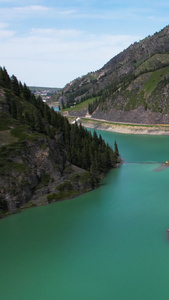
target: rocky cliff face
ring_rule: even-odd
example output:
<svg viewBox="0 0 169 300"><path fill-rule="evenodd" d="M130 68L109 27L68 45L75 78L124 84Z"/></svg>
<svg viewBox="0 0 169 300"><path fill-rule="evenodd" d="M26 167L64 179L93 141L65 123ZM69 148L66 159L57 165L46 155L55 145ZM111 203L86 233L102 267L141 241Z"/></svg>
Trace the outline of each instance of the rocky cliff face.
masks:
<svg viewBox="0 0 169 300"><path fill-rule="evenodd" d="M153 112L149 110L145 111L144 107L139 107L139 108L132 110L129 111L112 109L106 112L100 112L98 108L92 115L92 117L98 119L102 119L115 122L120 122L138 124L169 124L169 114L163 114L159 112Z"/></svg>
<svg viewBox="0 0 169 300"><path fill-rule="evenodd" d="M9 150L9 146L1 148L1 155L6 154L8 150L8 163L4 165L1 163L0 174L0 194L6 202L10 212L15 212L26 204L31 201L30 205L34 206L48 203L47 195L55 193L59 194L58 186L66 181L70 183L66 191L71 195L72 190L76 190L78 194L92 187L89 178L80 182L80 175L84 174L86 171L70 164L67 160L63 149L59 147L57 140L51 140L47 138L43 137L35 141L27 142L23 145L13 146ZM75 174L79 174L79 181L73 182L71 177Z"/></svg>

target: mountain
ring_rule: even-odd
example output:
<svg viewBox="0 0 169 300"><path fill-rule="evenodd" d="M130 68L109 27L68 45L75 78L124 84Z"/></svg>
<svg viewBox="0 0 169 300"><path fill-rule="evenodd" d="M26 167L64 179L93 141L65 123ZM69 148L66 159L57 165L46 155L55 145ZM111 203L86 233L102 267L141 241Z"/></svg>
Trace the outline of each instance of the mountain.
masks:
<svg viewBox="0 0 169 300"><path fill-rule="evenodd" d="M169 36L169 25L159 32L140 41L133 44L121 53L114 57L99 70L88 74L80 78L78 78L66 85L61 94L58 94L58 98L63 107L69 107L90 98L95 97L91 106L81 111L75 112L72 107L68 114L71 115L85 116L88 111L93 118L97 118L119 122L143 123L148 124L169 123Z"/></svg>
<svg viewBox="0 0 169 300"><path fill-rule="evenodd" d="M119 161L119 156L117 144L115 142L115 150L105 143L102 138L97 136L95 131L93 135L81 126L76 124L70 125L68 120L59 113L56 112L43 102L41 97L36 97L26 85L19 82L15 76L9 77L5 68L0 68L0 217L16 212L21 209L49 203L55 201L73 197L79 194L95 188L98 184L102 176Z"/></svg>

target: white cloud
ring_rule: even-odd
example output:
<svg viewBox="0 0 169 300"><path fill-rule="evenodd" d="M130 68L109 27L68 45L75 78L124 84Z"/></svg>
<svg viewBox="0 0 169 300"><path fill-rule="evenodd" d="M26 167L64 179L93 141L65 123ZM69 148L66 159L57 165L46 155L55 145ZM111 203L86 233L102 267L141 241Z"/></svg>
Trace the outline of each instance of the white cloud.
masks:
<svg viewBox="0 0 169 300"><path fill-rule="evenodd" d="M15 2L15 5L23 5L25 2L26 6L28 2L29 1L31 5L32 2L34 2L34 0L14 0L16 1L12 0L0 0L0 4L6 3L4 4L9 3L13 5ZM36 0L36 3L41 2L41 0Z"/></svg>
<svg viewBox="0 0 169 300"><path fill-rule="evenodd" d="M75 38L79 37L82 33L82 31L71 29L61 29L45 28L46 29L38 28L40 29L33 28L32 30L31 28L30 36L37 38L39 38L41 37L49 39L51 36L54 40L54 38L62 39L62 40L66 38Z"/></svg>
<svg viewBox="0 0 169 300"><path fill-rule="evenodd" d="M8 26L9 24L1 22L0 23L0 29L3 28L9 27Z"/></svg>
<svg viewBox="0 0 169 300"><path fill-rule="evenodd" d="M49 8L45 6L35 5L29 5L31 6L16 7L13 8L14 10L22 14L22 13L26 14L24 13L31 13L36 12L34 13L39 12L45 12L49 10Z"/></svg>
<svg viewBox="0 0 169 300"><path fill-rule="evenodd" d="M7 22L14 25L11 26L17 26L19 20L23 21L22 26L25 27L25 24L24 22L26 18L34 19L36 23L38 19L46 18L46 14L49 18L50 14L51 11L52 13L52 8L51 8L44 6L38 5L22 6L18 6L17 8L16 4L14 7L6 7L4 6L0 7L1 22Z"/></svg>
<svg viewBox="0 0 169 300"><path fill-rule="evenodd" d="M0 50L2 45L2 44L5 38L5 40L6 40L10 39L8 38L14 36L15 33L16 32L11 30L5 29L9 26L7 25L9 24L5 23L0 22Z"/></svg>
<svg viewBox="0 0 169 300"><path fill-rule="evenodd" d="M14 1L10 0L0 0L0 4L3 3L12 3Z"/></svg>
<svg viewBox="0 0 169 300"><path fill-rule="evenodd" d="M165 7L168 8L169 6L169 5L168 1L162 1L154 3L155 6L165 8Z"/></svg>
<svg viewBox="0 0 169 300"><path fill-rule="evenodd" d="M18 18L18 17L23 19L28 18L39 18L41 16L45 16L47 12L52 11L52 9L48 7L39 5L32 5L28 6L14 7L12 9L13 18Z"/></svg>
<svg viewBox="0 0 169 300"><path fill-rule="evenodd" d="M2 42L2 36L3 30L0 31L1 62L11 74L15 74L19 79L29 85L56 86L61 87L72 80L91 71L95 71L100 68L110 59L132 43L140 38L128 35L109 35L93 34L89 35L87 32L75 30L57 30L50 28L52 29L33 29L29 35L24 37L16 37L12 31L9 31L6 39Z"/></svg>
<svg viewBox="0 0 169 300"><path fill-rule="evenodd" d="M54 23L56 27L64 26L65 22L69 19L73 19L76 14L76 11L72 9L62 9L55 7L50 7L40 5L16 6L16 3L14 6L10 7L4 5L0 6L0 12L1 18L0 22L7 23L9 23L9 25L12 29L15 28L20 32L27 31L31 29L31 27L36 26L39 22L39 24L43 24L45 28L49 24ZM29 19L29 24L28 22Z"/></svg>
<svg viewBox="0 0 169 300"><path fill-rule="evenodd" d="M128 8L124 9L116 8L109 10L91 9L93 10L74 10L76 9L68 10L62 10L55 8L52 9L53 13L52 12L51 17L57 15L65 18L65 14L67 17L71 19L96 20L131 20L131 18L144 18L145 15L152 12L152 9L146 8L141 8L137 9L133 8Z"/></svg>
<svg viewBox="0 0 169 300"><path fill-rule="evenodd" d="M11 37L16 33L14 31L6 30L4 30L0 28L0 41L2 38L5 39L3 38L8 39L10 37Z"/></svg>
<svg viewBox="0 0 169 300"><path fill-rule="evenodd" d="M0 7L1 19L5 20L8 19L12 20L12 19L17 21L18 17L23 19L27 17L36 18L44 15L44 21L48 19L49 21L59 19L67 21L68 19L73 20L95 20L93 21L100 20L131 20L131 18L137 19L144 18L147 13L151 14L152 10L147 8L143 9L142 8L138 9L131 8L129 9L123 9L101 10L97 9L87 10L80 10L73 8L72 9L56 7L39 5L23 5L18 6L16 4L12 7Z"/></svg>
<svg viewBox="0 0 169 300"><path fill-rule="evenodd" d="M77 11L73 9L69 10L60 10L59 12L60 16L64 16L62 17L69 16L74 16L74 15Z"/></svg>

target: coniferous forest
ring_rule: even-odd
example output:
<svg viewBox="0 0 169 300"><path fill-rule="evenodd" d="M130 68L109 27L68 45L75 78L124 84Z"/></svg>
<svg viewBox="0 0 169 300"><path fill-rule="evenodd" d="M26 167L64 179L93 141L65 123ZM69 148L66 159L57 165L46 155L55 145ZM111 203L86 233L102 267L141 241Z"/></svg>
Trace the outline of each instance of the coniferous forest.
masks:
<svg viewBox="0 0 169 300"><path fill-rule="evenodd" d="M52 141L56 145L58 156L58 160L62 161L62 169L60 166L60 182L65 180L64 171L67 164L73 165L86 171L90 180L91 187L97 186L101 177L111 168L116 166L119 161L119 153L116 141L114 150L108 145L104 141L101 136L98 136L96 132L92 133L77 123L73 124L69 123L68 119L52 109L48 105L42 101L41 97L36 97L25 84L22 84L14 75L10 77L5 68L0 68L0 89L1 93L0 100L0 113L1 121L0 132L8 131L18 141L12 145L13 153L11 154L11 148L10 141L0 145L0 168L1 166L0 176L3 177L3 181L8 180L16 195L17 186L19 183L13 183L9 180L10 172L5 169L5 163L12 168L16 159L14 153L16 150L18 156L18 149L20 149L21 157L23 156L23 151L24 147L30 145L30 139L37 143L45 138L46 143L42 147L46 148L48 142L51 146ZM7 199L9 196L2 187L0 196L1 206L8 207L10 206ZM39 165L34 171L38 185L46 171L44 170L38 171ZM30 168L26 154L24 154L24 159L21 159L21 163L25 166L25 169ZM31 196L27 197L26 202L30 200L36 186L31 189ZM49 157L55 156L53 147ZM11 171L11 177L17 172ZM22 182L22 189L24 189L24 185ZM11 198L12 196L12 188L11 190ZM17 167L15 162L15 169Z"/></svg>

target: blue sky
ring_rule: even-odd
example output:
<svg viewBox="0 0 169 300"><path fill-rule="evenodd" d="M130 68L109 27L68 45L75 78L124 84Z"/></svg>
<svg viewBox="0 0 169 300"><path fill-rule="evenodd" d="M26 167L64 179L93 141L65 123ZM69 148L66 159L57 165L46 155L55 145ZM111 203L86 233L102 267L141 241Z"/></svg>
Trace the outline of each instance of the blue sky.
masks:
<svg viewBox="0 0 169 300"><path fill-rule="evenodd" d="M156 32L160 30L169 24L169 1L135 0L106 0L102 1L88 0L64 0L60 1L54 0L0 0L0 66L5 66L10 76L13 74L20 80L28 85L56 87L62 87L77 77L84 75L91 71L95 71L102 67L105 63L117 54L127 48L130 44Z"/></svg>

